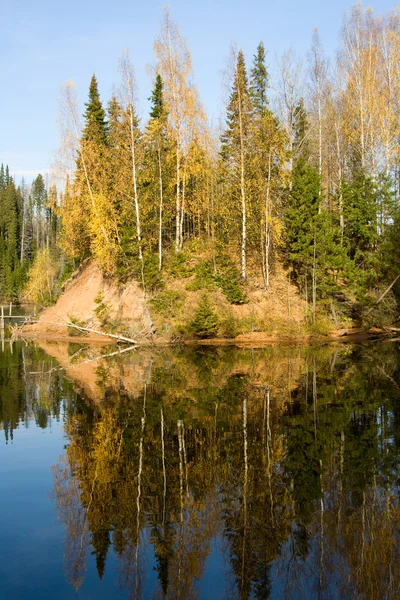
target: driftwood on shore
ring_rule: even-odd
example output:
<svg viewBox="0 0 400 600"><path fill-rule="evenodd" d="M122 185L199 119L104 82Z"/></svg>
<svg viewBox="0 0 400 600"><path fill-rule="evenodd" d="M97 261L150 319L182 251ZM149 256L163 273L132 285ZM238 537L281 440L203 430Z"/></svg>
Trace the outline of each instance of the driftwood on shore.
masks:
<svg viewBox="0 0 400 600"><path fill-rule="evenodd" d="M104 336L114 339L121 342L136 346L140 343L136 340L122 335L109 333L97 330L90 328L80 326L70 322L65 323L61 322L51 321L40 321L40 322L47 325L51 325L61 327L71 328L75 329L84 333L90 333L95 335ZM17 328L19 329L13 331L14 337L19 337L14 333L21 333L22 328ZM38 323L39 321L33 321L31 319L30 324Z"/></svg>
<svg viewBox="0 0 400 600"><path fill-rule="evenodd" d="M336 337L341 338L360 339L358 338L369 339L376 339L382 337L396 337L400 332L400 328L390 326L386 326L382 328L372 328L350 329L343 330L337 333Z"/></svg>

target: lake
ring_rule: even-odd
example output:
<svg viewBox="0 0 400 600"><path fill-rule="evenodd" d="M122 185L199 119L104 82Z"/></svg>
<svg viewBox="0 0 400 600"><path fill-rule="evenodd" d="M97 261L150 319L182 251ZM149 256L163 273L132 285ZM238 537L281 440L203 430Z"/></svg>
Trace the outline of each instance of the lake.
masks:
<svg viewBox="0 0 400 600"><path fill-rule="evenodd" d="M119 354L117 348L84 346L78 341L72 344L52 342L6 344L0 358L0 596L18 599L234 599L328 598L393 599L400 597L400 343L390 341L360 345L330 345L314 347L276 346L259 349L209 347L149 348Z"/></svg>

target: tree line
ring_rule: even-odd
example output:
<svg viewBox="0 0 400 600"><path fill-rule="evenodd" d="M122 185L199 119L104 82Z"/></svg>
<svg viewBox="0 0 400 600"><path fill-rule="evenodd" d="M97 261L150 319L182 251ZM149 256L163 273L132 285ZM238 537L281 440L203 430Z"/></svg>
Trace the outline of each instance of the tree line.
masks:
<svg viewBox="0 0 400 600"><path fill-rule="evenodd" d="M27 280L31 280L33 275L33 265L41 258L41 270L46 269L51 261L50 257L59 254L56 252L57 236L60 224L55 212L57 201L57 191L55 185L49 186L41 174L34 178L31 185L27 185L23 179L18 187L10 174L8 166L1 165L0 170L0 298L11 300L17 300L23 298L23 290ZM47 261L42 260L47 257Z"/></svg>
<svg viewBox="0 0 400 600"><path fill-rule="evenodd" d="M95 74L92 78L82 123L75 86L69 81L63 86L60 107L62 142L58 170L66 177L56 205L61 228L59 243L62 252L75 264L90 256L96 259L104 273L122 282L135 276L148 291L162 284L168 257L175 255L184 263L194 255L201 256L216 276L229 262L230 278L268 290L277 270L284 266L291 281L297 284L315 319L317 305L339 304L348 316L368 302L397 275L399 170L399 92L400 12L396 9L381 16L357 3L343 19L338 55L331 65L325 56L317 29L313 31L306 67L302 67L293 50L287 51L277 62L272 87L265 45L261 42L248 66L242 50L232 47L228 75L230 93L223 125L217 130L210 126L195 83L189 47L166 8L161 29L154 43L153 85L147 122L139 122L135 68L127 50L119 62L120 86L103 107Z"/></svg>

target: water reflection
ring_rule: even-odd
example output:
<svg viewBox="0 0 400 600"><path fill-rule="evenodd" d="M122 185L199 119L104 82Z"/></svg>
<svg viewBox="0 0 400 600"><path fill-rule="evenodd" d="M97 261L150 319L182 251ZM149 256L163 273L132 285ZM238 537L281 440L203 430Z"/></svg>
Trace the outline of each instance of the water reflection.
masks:
<svg viewBox="0 0 400 600"><path fill-rule="evenodd" d="M64 418L67 420L74 410L76 395L70 382L66 380L56 361L41 349L31 344L9 342L5 344L4 351L0 353L0 426L4 431L6 442L13 442L14 432L22 423L27 429L32 421L44 429L50 425L51 419L59 421Z"/></svg>
<svg viewBox="0 0 400 600"><path fill-rule="evenodd" d="M309 349L296 348L253 350L192 348L176 351L168 349L93 361L93 351L53 344L45 350L66 367L70 355L85 363L68 368L68 374L84 402L71 400L67 406L65 428L69 440L64 453L53 467L55 505L65 529L65 577L77 590L85 579L89 555L94 554L98 576L103 579L111 553L117 558L117 587L131 598L198 599L203 576L213 560L222 572L226 598L398 598L400 594L399 533L400 513L399 490L400 428L399 351L394 343L358 347ZM16 375L22 382L24 373L36 378L30 388L29 410L51 414L58 411L60 391L67 383L48 361L31 368L25 352L15 363ZM2 403L1 417L9 437L28 400L16 390L14 413ZM211 589L204 598L222 597Z"/></svg>

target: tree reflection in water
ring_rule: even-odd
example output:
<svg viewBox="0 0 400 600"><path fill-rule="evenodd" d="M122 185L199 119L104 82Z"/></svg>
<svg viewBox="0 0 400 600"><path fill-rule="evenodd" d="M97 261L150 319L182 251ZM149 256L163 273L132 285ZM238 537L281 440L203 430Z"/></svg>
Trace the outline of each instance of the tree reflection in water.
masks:
<svg viewBox="0 0 400 600"><path fill-rule="evenodd" d="M94 365L92 374L74 374L75 383L87 399L67 416L65 427L69 439L64 454L54 468L54 499L65 530L65 570L68 581L78 589L84 578L88 553L95 554L98 576L102 579L111 550L117 559L118 585L129 592L131 598L141 598L148 573L148 547L154 552L156 575L154 598L197 599L207 560L212 560L216 550L225 556L227 596L241 599L279 597L394 599L400 596L399 532L400 514L399 488L400 428L399 353L394 343L350 348L270 348L261 350L207 349L164 350L149 356L139 355ZM91 375L95 384L85 385Z"/></svg>

